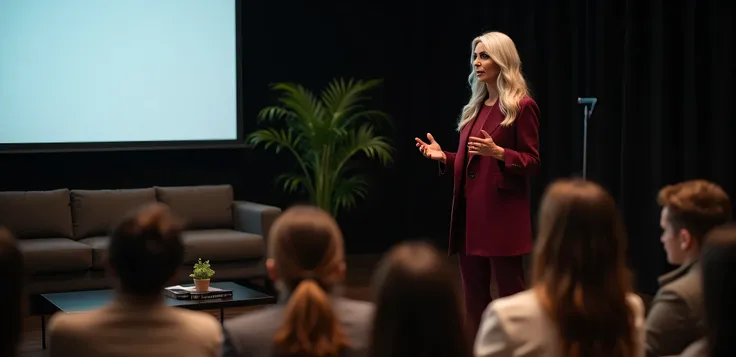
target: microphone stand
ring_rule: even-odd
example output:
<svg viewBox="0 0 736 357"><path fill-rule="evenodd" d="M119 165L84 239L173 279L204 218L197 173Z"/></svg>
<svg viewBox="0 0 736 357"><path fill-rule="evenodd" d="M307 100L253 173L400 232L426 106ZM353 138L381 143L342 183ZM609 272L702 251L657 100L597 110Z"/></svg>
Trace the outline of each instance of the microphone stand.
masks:
<svg viewBox="0 0 736 357"><path fill-rule="evenodd" d="M588 120L590 116L590 112L588 110L588 105L584 106L584 123L583 158L583 179L586 179L587 175L587 144Z"/></svg>
<svg viewBox="0 0 736 357"><path fill-rule="evenodd" d="M578 98L578 104L584 104L584 109L583 113L584 119L583 158L583 167L582 176L584 180L587 179L587 143L588 121L594 109L597 98ZM590 104L590 109L589 111L588 104Z"/></svg>

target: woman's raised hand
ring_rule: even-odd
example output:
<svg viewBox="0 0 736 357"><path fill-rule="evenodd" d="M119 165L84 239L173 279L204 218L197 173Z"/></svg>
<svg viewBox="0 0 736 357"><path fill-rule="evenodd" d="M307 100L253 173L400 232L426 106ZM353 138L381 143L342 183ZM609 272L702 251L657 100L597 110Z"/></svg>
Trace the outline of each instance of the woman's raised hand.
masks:
<svg viewBox="0 0 736 357"><path fill-rule="evenodd" d="M434 140L433 136L429 133L427 133L427 138L429 141L429 145L417 137L415 138L416 144L420 151L424 156L433 160L436 160L444 162L446 157L439 144Z"/></svg>

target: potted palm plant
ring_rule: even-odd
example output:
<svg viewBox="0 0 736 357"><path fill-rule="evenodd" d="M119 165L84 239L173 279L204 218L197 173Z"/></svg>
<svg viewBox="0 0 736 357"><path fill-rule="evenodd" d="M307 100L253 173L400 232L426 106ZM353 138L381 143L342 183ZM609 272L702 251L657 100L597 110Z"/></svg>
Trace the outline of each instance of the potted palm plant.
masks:
<svg viewBox="0 0 736 357"><path fill-rule="evenodd" d="M266 107L258 113L259 122L280 123L280 125L258 130L250 134L247 139L252 148L262 144L265 149L273 148L276 153L287 151L295 158L298 168L296 172L285 173L277 178L285 190L290 193L300 190L307 193L311 203L336 216L339 210L353 208L359 198L365 198L368 189L365 174L360 172L354 160L361 154L386 166L392 161L393 148L388 138L377 133L379 120L387 123L388 115L380 111L365 109L362 103L366 98L364 93L380 84L381 80L370 81L334 79L318 96L300 85L289 83L279 83L272 85L272 89L280 94L278 100L280 105Z"/></svg>
<svg viewBox="0 0 736 357"><path fill-rule="evenodd" d="M199 258L197 263L194 264L193 271L190 276L194 281L196 291L205 292L209 290L210 280L212 276L214 276L215 272L210 265L209 260L202 262L202 258Z"/></svg>

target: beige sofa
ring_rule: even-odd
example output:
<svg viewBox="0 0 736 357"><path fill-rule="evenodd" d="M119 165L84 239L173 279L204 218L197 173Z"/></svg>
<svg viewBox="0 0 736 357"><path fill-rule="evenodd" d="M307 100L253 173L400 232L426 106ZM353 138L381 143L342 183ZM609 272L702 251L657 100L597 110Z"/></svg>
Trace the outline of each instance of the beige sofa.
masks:
<svg viewBox="0 0 736 357"><path fill-rule="evenodd" d="M185 250L185 261L177 276L177 283L188 282L193 263L199 258L209 260L216 272L213 281L232 280L237 281L266 278L264 263L266 235L276 217L282 212L279 208L246 201L235 201L232 187L228 185L214 186L154 187L135 189L103 190L77 190L61 189L46 191L0 192L0 225L6 226L17 236L29 276L29 294L108 288L113 282L105 275L104 266L109 230L124 214L141 205L156 201L169 205L173 212L185 220L186 230L183 235Z"/></svg>

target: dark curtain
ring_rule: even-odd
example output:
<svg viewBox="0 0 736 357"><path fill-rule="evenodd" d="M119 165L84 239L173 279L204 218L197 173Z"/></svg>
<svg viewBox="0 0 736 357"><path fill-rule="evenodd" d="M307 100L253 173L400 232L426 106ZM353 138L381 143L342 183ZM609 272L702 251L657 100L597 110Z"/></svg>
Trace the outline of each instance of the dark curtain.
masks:
<svg viewBox="0 0 736 357"><path fill-rule="evenodd" d="M732 144L736 128L730 106L736 94L734 83L734 58L733 5L724 1L641 1L629 0L619 5L614 0L609 4L598 3L592 12L598 20L591 26L592 70L587 84L601 100L600 111L596 113L591 133L594 141L616 132L616 141L606 140L595 146L591 158L596 178L606 182L615 193L625 218L630 238L631 263L639 275L639 286L643 291L652 292L657 288L654 277L668 269L659 240L659 209L655 202L656 193L662 186L689 179L702 178L719 183L731 196L735 194L733 163L736 147Z"/></svg>
<svg viewBox="0 0 736 357"><path fill-rule="evenodd" d="M604 185L615 197L623 214L629 235L630 263L637 276L637 288L650 294L657 290L656 277L669 269L659 239L659 209L655 201L657 191L664 185L692 178L709 179L723 186L729 194L735 195L733 168L735 127L731 107L735 98L733 5L725 1L643 1L639 0L581 1L474 1L455 6L419 4L409 14L413 37L407 41L407 74L425 74L414 79L410 92L411 135L432 131L441 143L454 148L458 141L451 127L469 94L464 81L469 73L470 39L484 30L504 31L515 40L524 64L524 70L542 111L541 126L542 173L535 181L535 202L545 186L556 178L579 175L582 169L583 127L583 107L575 103L578 96L598 97L598 103L589 123L587 177ZM433 165L411 158L412 169L431 176ZM432 199L418 199L433 207L447 206L448 196L444 193ZM409 217L418 231L427 223L421 217L425 210L414 210ZM437 180L422 181L421 192L437 192Z"/></svg>
<svg viewBox="0 0 736 357"><path fill-rule="evenodd" d="M688 179L701 178L711 180L721 185L733 197L735 193L733 162L736 149L732 141L736 131L731 106L736 96L734 70L736 63L734 56L733 4L723 1L675 1L643 2L628 0L621 17L615 15L617 9L600 7L596 13L604 22L596 24L595 69L592 75L593 86L606 103L597 120L608 122L598 127L595 135L605 135L606 131L618 131L620 135L618 174L603 163L609 160L606 148L598 148L595 154L600 155L596 167L601 177L617 186L617 198L624 212L630 235L632 260L641 277L653 276L666 268L658 239L658 208L654 201L655 192L664 185ZM652 280L641 281L642 288L650 291L656 288ZM607 50L608 39L617 44L618 49Z"/></svg>
<svg viewBox="0 0 736 357"><path fill-rule="evenodd" d="M543 188L555 178L579 175L582 168L583 108L576 103L577 97L590 96L600 99L588 127L588 178L604 185L614 195L625 217L629 236L630 260L640 290L651 294L656 288L656 277L668 269L660 243L655 193L662 185L697 177L714 180L734 196L734 126L730 108L734 100L734 7L725 0L600 0L475 0L431 3L427 1L242 1L243 91L241 101L247 133L256 128L255 116L259 109L275 102L267 84L279 81L293 81L318 90L334 77L384 78L384 86L375 92L371 108L386 110L397 124L391 134L398 150L391 168L371 167L372 179L368 197L355 209L339 216L349 253L382 252L399 240L424 237L446 247L452 188L451 179L437 176L437 164L420 157L412 138L431 132L445 148L456 149L458 136L454 129L462 106L467 102L472 38L486 30L504 31L515 40L524 64L524 71L543 114L540 125L542 172L534 181L533 216ZM294 167L288 157L261 150L193 150L182 151L0 155L0 190L23 190L69 188L128 188L158 185L234 184L237 198L285 207L303 198L284 194L273 178Z"/></svg>

